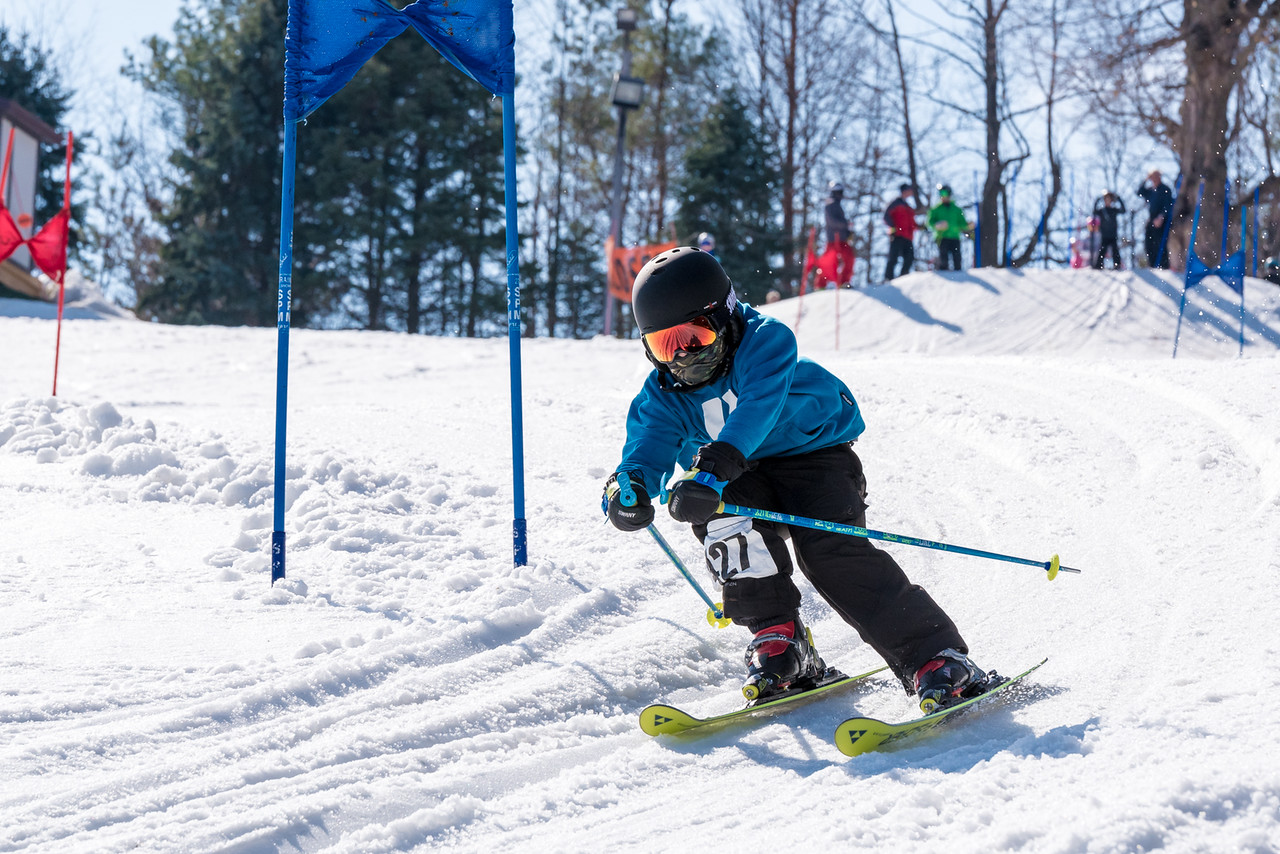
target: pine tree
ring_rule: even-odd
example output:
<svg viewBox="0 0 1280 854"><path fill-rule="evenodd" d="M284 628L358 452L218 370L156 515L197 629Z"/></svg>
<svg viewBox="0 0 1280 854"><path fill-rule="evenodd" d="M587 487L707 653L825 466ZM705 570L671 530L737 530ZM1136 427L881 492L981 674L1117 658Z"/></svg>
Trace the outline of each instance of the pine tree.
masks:
<svg viewBox="0 0 1280 854"><path fill-rule="evenodd" d="M282 125L283 45L287 0L202 0L183 5L171 43L154 37L148 43L152 56L145 66L133 68L133 76L168 103L181 128L181 145L169 158L179 176L170 205L158 218L169 237L160 254L159 280L138 292L138 312L170 322L268 325L274 322L277 287ZM299 227L294 245L292 323L303 326L330 313L337 296L326 277L317 273L309 247L307 183L300 180L296 211Z"/></svg>
<svg viewBox="0 0 1280 854"><path fill-rule="evenodd" d="M411 31L387 43L354 78L299 126L294 216L293 323L479 335L505 328L500 115L490 95L455 69ZM160 218L170 237L162 252L162 281L139 299L139 309L176 322L270 324L275 318L282 129L283 39L287 0L200 0L201 6L184 8L172 44L152 41L152 62L138 76L149 88L165 97L184 120L182 144L171 160L180 174L172 205Z"/></svg>
<svg viewBox="0 0 1280 854"><path fill-rule="evenodd" d="M736 91L729 89L702 123L684 158L684 176L678 186L679 208L676 225L681 235L706 231L714 235L720 261L741 294L748 302L763 303L769 290L777 286L775 265L779 262L784 242L776 214L780 203L781 179L776 156L758 127L754 123Z"/></svg>
<svg viewBox="0 0 1280 854"><path fill-rule="evenodd" d="M307 147L300 146L299 157L323 166L308 173L317 199L314 226L322 233L335 236L326 246L325 271L343 282L345 317L369 329L391 328L475 336L505 330L505 270L502 183L502 137L500 104L410 32L391 41L309 121Z"/></svg>

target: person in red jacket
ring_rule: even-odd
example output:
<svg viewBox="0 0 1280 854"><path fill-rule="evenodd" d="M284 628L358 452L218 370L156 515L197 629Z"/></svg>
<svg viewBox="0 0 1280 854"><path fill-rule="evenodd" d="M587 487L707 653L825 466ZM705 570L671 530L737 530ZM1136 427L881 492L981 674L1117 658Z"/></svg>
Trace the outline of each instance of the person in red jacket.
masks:
<svg viewBox="0 0 1280 854"><path fill-rule="evenodd" d="M917 224L916 218L917 212L913 204L915 190L913 184L905 183L900 185L900 195L889 204L884 215L884 221L889 228L890 246L888 262L886 267L885 280L890 281L898 275L904 275L911 271L914 261L913 239ZM902 260L901 272L896 272L898 259Z"/></svg>

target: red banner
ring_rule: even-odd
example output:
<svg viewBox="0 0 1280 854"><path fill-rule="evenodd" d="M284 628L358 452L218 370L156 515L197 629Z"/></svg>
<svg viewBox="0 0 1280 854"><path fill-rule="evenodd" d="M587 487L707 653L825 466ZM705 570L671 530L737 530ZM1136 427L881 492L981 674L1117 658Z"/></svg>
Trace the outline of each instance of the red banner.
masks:
<svg viewBox="0 0 1280 854"><path fill-rule="evenodd" d="M612 237L605 241L605 253L608 273L607 282L610 293L617 299L630 304L632 287L636 276L644 265L653 257L663 252L677 247L679 243L673 242L650 246L626 248L615 248Z"/></svg>
<svg viewBox="0 0 1280 854"><path fill-rule="evenodd" d="M67 140L66 173L63 205L59 212L31 238L23 238L17 223L0 200L0 262L9 257L16 249L25 244L37 266L61 286L65 274L70 210L70 172L73 152L72 135L68 131ZM0 199L3 199L3 190L10 162L14 133L11 127L0 177Z"/></svg>

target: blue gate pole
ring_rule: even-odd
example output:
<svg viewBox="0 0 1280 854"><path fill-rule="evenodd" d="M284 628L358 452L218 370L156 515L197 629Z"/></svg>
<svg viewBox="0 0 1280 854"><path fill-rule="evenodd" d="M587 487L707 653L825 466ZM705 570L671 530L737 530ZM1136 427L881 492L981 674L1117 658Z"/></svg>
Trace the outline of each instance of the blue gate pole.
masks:
<svg viewBox="0 0 1280 854"><path fill-rule="evenodd" d="M1241 215L1241 246L1242 268L1240 298L1240 329L1238 358L1243 356L1245 321L1245 311L1244 260L1247 244L1247 207L1242 204Z"/></svg>
<svg viewBox="0 0 1280 854"><path fill-rule="evenodd" d="M502 97L504 150L504 193L506 213L506 238L508 297L508 323L512 424L513 476L513 554L515 566L527 566L527 521L525 517L525 500L521 360L521 316L517 217L516 134L514 98L513 92L508 92Z"/></svg>
<svg viewBox="0 0 1280 854"><path fill-rule="evenodd" d="M282 166L279 279L277 303L277 324L278 336L273 511L274 517L272 539L271 582L285 578L285 535L284 530L286 479L286 434L291 292L291 275L293 248L293 219L295 176L297 122L285 119Z"/></svg>
<svg viewBox="0 0 1280 854"><path fill-rule="evenodd" d="M1258 214L1260 187L1260 184L1255 190L1253 202L1253 218L1254 222L1253 235L1252 268L1252 276L1256 278L1258 273Z"/></svg>

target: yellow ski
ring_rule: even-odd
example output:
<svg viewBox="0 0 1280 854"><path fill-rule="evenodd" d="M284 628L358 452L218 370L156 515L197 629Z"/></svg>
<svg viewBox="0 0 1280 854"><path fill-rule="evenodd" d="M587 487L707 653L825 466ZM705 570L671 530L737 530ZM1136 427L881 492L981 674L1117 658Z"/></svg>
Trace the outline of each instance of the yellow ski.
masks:
<svg viewBox="0 0 1280 854"><path fill-rule="evenodd" d="M722 724L814 698L830 691L850 685L887 669L882 667L856 676L848 676L830 668L816 686L808 688L781 693L730 712L705 718L695 717L680 709L669 705L657 704L648 706L640 712L640 726L645 733L651 736L682 733L695 729Z"/></svg>
<svg viewBox="0 0 1280 854"><path fill-rule="evenodd" d="M889 723L875 719L858 717L848 719L838 726L835 733L835 743L840 752L849 756L855 756L883 748L911 736L923 734L946 722L959 713L1002 693L1015 685L1046 662L1047 658L1027 670L998 684L983 693L920 718L902 723Z"/></svg>

